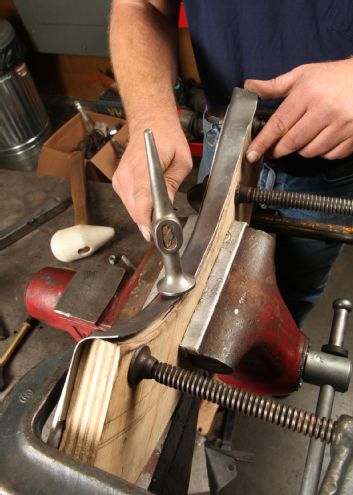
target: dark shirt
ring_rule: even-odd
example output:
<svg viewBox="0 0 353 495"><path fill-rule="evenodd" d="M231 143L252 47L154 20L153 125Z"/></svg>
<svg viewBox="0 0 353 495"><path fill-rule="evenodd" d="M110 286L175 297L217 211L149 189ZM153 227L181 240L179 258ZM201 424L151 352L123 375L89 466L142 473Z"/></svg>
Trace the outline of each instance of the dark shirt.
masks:
<svg viewBox="0 0 353 495"><path fill-rule="evenodd" d="M277 76L305 63L344 59L353 55L353 0L184 0L191 37L196 60L209 108L228 105L233 87L243 87L245 79L269 79ZM313 175L325 171L333 163L320 158L311 160L309 168L306 160L295 154L273 162L294 175ZM348 160L352 165L352 157Z"/></svg>
<svg viewBox="0 0 353 495"><path fill-rule="evenodd" d="M353 0L184 0L193 47L204 90L210 107L228 104L233 87L243 87L244 79L269 79L277 76L305 63L343 59L353 55Z"/></svg>

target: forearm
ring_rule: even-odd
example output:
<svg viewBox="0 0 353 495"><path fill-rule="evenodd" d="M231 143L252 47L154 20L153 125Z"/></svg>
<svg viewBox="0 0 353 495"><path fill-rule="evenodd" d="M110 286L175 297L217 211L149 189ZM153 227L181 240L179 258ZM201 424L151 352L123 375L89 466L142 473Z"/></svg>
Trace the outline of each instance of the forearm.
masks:
<svg viewBox="0 0 353 495"><path fill-rule="evenodd" d="M131 131L152 117L156 118L168 116L177 120L176 106L173 91L177 73L177 29L175 3L171 0L167 2L159 2L162 7L156 7L146 0L114 0L112 9L110 29L110 41L111 57L114 70L118 83L129 125Z"/></svg>

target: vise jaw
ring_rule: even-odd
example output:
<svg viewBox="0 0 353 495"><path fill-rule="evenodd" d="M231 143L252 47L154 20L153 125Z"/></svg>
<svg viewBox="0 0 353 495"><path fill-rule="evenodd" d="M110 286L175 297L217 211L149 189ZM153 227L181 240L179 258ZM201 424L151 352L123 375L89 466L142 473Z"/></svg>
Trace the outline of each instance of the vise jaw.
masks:
<svg viewBox="0 0 353 495"><path fill-rule="evenodd" d="M267 233L247 227L246 223L234 221L223 244L208 280L206 288L195 311L180 347L196 366L223 375L222 379L242 388L256 393L277 395L290 393L298 388L308 347L308 339L297 327L279 292L276 281L274 265L275 239Z"/></svg>

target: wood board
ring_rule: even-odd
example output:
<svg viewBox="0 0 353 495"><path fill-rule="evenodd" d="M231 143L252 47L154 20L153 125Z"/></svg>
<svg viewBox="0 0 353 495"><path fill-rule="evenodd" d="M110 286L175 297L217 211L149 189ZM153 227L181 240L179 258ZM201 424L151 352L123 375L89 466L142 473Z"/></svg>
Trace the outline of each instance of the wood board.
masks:
<svg viewBox="0 0 353 495"><path fill-rule="evenodd" d="M235 190L241 179L244 184L251 184L258 173L256 167L244 163L242 151L239 157L214 237L198 273L196 287L177 302L166 315L156 320L137 336L118 345L105 341L91 341L82 356L66 421L66 427L59 449L80 460L131 482L136 481L168 424L178 399L178 392L164 387L152 381L143 381L133 390L127 385L127 373L133 351L143 344L148 344L152 352L159 360L174 364L178 361L178 347L198 302L201 297L209 275L223 241L234 218L242 220L249 219L250 212L249 208L235 211L234 200ZM91 381L97 367L106 379L99 383ZM250 139L250 123L241 149L245 150ZM84 411L89 421L78 421ZM112 368L110 364L110 359L119 364ZM102 407L102 397L108 406ZM119 358L114 359L114 353L119 354ZM242 173L245 165L247 173Z"/></svg>

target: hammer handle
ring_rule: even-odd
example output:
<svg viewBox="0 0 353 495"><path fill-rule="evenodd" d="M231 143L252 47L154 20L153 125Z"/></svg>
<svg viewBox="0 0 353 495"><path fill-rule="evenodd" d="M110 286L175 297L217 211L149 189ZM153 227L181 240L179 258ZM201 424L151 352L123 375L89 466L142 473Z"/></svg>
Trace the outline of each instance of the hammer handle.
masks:
<svg viewBox="0 0 353 495"><path fill-rule="evenodd" d="M0 367L4 367L15 351L20 343L29 331L33 328L37 321L34 318L28 317L22 324L20 328L5 351L0 357Z"/></svg>
<svg viewBox="0 0 353 495"><path fill-rule="evenodd" d="M74 219L75 225L88 225L87 193L86 180L85 163L83 153L75 150L72 154L70 173L71 194L74 208Z"/></svg>

